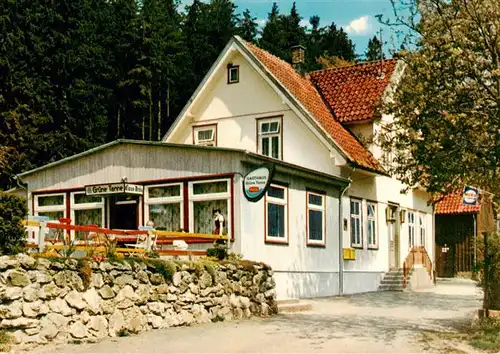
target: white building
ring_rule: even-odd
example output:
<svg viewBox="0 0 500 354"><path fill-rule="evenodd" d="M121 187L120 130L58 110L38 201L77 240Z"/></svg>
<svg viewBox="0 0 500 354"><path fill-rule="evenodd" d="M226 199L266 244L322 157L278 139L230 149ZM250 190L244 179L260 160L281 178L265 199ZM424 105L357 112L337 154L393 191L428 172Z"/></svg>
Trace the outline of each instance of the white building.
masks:
<svg viewBox="0 0 500 354"><path fill-rule="evenodd" d="M385 172L381 164L382 152L369 141L388 117L375 117L375 108L382 99L390 99L390 92L402 71L398 63L390 60L316 72L306 75L299 74L287 63L235 36L225 48L168 132L161 143L118 141L20 175L22 182L27 184L30 211L34 214L71 218L74 223L91 223L113 228L135 228L154 218L155 224L171 230L183 229L192 232L212 233L211 214L213 209L220 209L228 221L227 230L233 240L231 249L246 258L271 264L276 274L278 298L327 296L377 290L383 276L391 268L400 268L413 246L425 246L432 260L434 247L433 211L425 191L414 189L402 194L403 185ZM263 163L275 164L276 170L272 185L263 199L254 204L243 197L241 176ZM89 185L119 182L124 176L132 183L144 186L143 194L99 197L86 195L85 190ZM344 249L354 249L354 259L344 259Z"/></svg>

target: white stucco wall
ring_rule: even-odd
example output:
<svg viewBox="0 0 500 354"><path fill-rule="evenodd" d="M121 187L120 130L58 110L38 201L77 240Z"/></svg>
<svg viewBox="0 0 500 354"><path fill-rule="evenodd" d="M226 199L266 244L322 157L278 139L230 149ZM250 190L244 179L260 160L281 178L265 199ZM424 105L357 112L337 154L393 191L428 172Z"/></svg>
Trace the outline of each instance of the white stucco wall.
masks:
<svg viewBox="0 0 500 354"><path fill-rule="evenodd" d="M406 193L400 193L404 185L396 179L383 176L373 176L360 172L356 172L352 176L353 183L343 199L344 216L347 220L347 227L344 231L343 238L344 247L350 247L351 243L350 206L350 197L362 200L362 233L363 245L362 249L356 248L356 260L344 260L345 279L344 293L350 293L364 291L376 291L381 277L389 268L389 229L386 219L386 209L389 203L397 204L401 210L406 210L405 222L399 225L399 263L401 267L409 252L409 242L408 211L425 214L426 241L425 239L426 248L432 261L434 261L433 215L432 206L427 206L428 194L422 191L412 190ZM367 228L367 201L377 202L377 225L378 249L368 249ZM415 239L418 245L420 238L418 220L416 216L415 231Z"/></svg>
<svg viewBox="0 0 500 354"><path fill-rule="evenodd" d="M195 100L189 111L192 118L184 119L177 130L167 137L167 142L193 144L192 126L210 124L217 124L217 146L245 149L257 153L257 126L256 119L277 116L283 116L283 160L298 165L331 174L339 174L340 170L334 163L341 164L344 160L337 151L332 151L318 139L311 129L303 122L280 96L263 78L249 62L238 52L233 52L221 66L220 70L214 74L213 78L206 86L199 99ZM226 67L228 63L239 65L240 79L238 83L232 84L227 84ZM335 160L330 157L331 153Z"/></svg>
<svg viewBox="0 0 500 354"><path fill-rule="evenodd" d="M264 198L256 203L252 203L240 196L236 215L240 215L240 244L234 246L237 251L242 253L245 258L257 261L261 261L271 265L275 273L276 289L278 299L289 298L300 298L330 296L338 294L339 248L338 201L338 191L332 187L319 186L315 183L284 176L278 176L274 179L282 182L289 183L288 192L288 233L289 241L287 245L265 243L265 225L264 221L265 209ZM306 244L306 188L322 188L327 191L326 204L326 247L311 247ZM235 182L235 186L241 187L241 183ZM236 195L242 195L239 191Z"/></svg>

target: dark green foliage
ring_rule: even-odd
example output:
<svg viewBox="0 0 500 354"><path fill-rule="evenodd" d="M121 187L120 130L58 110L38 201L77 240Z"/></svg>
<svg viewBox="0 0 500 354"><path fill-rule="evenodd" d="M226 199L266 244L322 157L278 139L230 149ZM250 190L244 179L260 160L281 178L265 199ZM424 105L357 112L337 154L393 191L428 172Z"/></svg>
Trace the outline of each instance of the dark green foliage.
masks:
<svg viewBox="0 0 500 354"><path fill-rule="evenodd" d="M15 196L0 194L0 254L14 254L22 251L26 237L25 229L21 224L21 220L27 215L26 200Z"/></svg>
<svg viewBox="0 0 500 354"><path fill-rule="evenodd" d="M237 31L240 36L245 40L249 42L254 42L258 33L258 25L256 22L256 18L252 16L248 9L243 12L243 17L238 20L238 27Z"/></svg>
<svg viewBox="0 0 500 354"><path fill-rule="evenodd" d="M62 2L53 0L10 0L0 2L0 124L0 190L15 186L13 175L83 151L118 138L160 140L231 37L236 34L250 42L258 42L260 46L285 60L290 60L290 47L300 44L306 47L306 70L321 68L316 59L325 55L342 57L346 60L354 59L354 49L345 32L334 25L324 28L320 27L319 17L314 16L310 19L312 30L306 30L300 23L302 18L294 4L289 14L280 14L276 2L272 7L261 37L257 39L259 31L255 17L247 9L238 15L236 7L231 0L194 1L183 13L178 12L179 0L75 0Z"/></svg>
<svg viewBox="0 0 500 354"><path fill-rule="evenodd" d="M365 55L366 55L366 60L369 61L373 61L383 59L385 59L385 55L382 50L382 44L379 39L375 36L373 38L369 39L367 51Z"/></svg>
<svg viewBox="0 0 500 354"><path fill-rule="evenodd" d="M213 257L218 259L219 260L223 260L227 258L227 249L223 248L216 247L212 248L207 249L206 254L207 257Z"/></svg>

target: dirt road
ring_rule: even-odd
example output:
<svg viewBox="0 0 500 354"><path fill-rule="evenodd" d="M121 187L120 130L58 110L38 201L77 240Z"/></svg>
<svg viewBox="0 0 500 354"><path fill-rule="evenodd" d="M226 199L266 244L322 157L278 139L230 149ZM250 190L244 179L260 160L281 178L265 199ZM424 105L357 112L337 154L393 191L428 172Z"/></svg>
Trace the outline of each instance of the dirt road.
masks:
<svg viewBox="0 0 500 354"><path fill-rule="evenodd" d="M312 301L314 306L312 311L293 314L285 314L270 318L209 324L186 328L174 328L153 331L135 336L105 340L94 344L48 346L38 349L35 353L222 353L401 353L433 352L432 348L427 348L421 340L420 331L425 330L452 330L465 321L481 306L481 292L472 282L463 280L440 281L435 288L418 292L380 292L363 294L339 298L317 299Z"/></svg>

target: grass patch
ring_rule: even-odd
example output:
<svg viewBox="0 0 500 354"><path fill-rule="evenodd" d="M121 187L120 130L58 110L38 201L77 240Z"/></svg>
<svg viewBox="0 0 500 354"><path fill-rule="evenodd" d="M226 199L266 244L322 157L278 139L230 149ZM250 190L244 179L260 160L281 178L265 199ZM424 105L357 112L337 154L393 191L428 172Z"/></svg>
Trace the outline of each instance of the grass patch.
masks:
<svg viewBox="0 0 500 354"><path fill-rule="evenodd" d="M428 331L422 332L422 342L424 342L429 350L435 350L444 353L466 353L471 351L475 352L500 353L500 321L491 319L480 321L472 325L462 328L457 332L448 332Z"/></svg>
<svg viewBox="0 0 500 354"><path fill-rule="evenodd" d="M500 321L489 320L485 320L470 333L468 340L471 346L475 348L483 350L489 352L496 352L500 351Z"/></svg>
<svg viewBox="0 0 500 354"><path fill-rule="evenodd" d="M3 331L0 331L0 352L7 352L11 350L12 338L9 334Z"/></svg>

